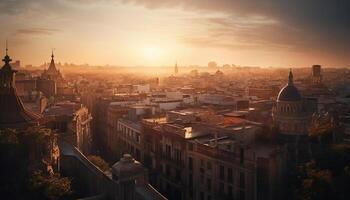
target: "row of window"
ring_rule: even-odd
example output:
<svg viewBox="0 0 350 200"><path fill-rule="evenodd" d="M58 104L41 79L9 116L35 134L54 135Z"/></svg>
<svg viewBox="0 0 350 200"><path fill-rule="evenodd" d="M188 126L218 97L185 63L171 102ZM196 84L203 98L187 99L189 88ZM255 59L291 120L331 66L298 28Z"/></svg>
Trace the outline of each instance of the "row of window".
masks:
<svg viewBox="0 0 350 200"><path fill-rule="evenodd" d="M135 131L132 129L122 125L123 124L118 123L118 128L117 126L118 131L121 131L124 137L132 138L135 142L140 143L140 133L136 131Z"/></svg>

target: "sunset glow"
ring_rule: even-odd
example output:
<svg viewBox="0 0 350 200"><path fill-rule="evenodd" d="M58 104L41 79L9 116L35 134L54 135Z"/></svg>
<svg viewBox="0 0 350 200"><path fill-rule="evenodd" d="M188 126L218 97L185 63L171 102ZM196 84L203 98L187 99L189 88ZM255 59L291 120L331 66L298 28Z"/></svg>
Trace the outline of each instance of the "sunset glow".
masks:
<svg viewBox="0 0 350 200"><path fill-rule="evenodd" d="M6 0L0 2L0 17L3 29L0 34L0 41L9 40L11 50L23 63L37 65L46 62L45 58L52 48L56 49L58 60L62 62L75 63L88 63L94 65L101 65L105 64L123 66L150 65L158 66L167 65L173 65L174 60L181 60L183 65L207 65L208 61L215 60L219 65L232 64L251 66L302 67L309 66L317 60L321 64L332 66L347 65L350 61L344 52L348 51L348 33L346 27L349 21L341 19L335 23L331 21L339 19L330 12L320 14L318 6L309 6L303 1L293 4L285 2L277 2L269 9L264 9L267 3L259 2L254 6L242 1L235 2L226 0L212 1L173 1L169 0L161 1L157 0L91 1L84 2L75 0L46 0L10 1ZM339 6L339 11L333 13L343 12L343 8Z"/></svg>

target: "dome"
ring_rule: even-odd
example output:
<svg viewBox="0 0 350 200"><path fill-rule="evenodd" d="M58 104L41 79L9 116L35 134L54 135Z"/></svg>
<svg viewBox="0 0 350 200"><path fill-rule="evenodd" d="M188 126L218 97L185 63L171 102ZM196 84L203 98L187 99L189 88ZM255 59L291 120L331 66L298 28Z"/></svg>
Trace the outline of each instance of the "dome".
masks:
<svg viewBox="0 0 350 200"><path fill-rule="evenodd" d="M293 85L286 85L286 86L282 88L278 95L277 101L299 101L301 100L301 96L297 88Z"/></svg>
<svg viewBox="0 0 350 200"><path fill-rule="evenodd" d="M291 70L289 73L289 80L287 85L281 89L281 90L278 95L277 100L280 101L299 101L302 99L300 94L298 90L294 85L293 80L293 74Z"/></svg>

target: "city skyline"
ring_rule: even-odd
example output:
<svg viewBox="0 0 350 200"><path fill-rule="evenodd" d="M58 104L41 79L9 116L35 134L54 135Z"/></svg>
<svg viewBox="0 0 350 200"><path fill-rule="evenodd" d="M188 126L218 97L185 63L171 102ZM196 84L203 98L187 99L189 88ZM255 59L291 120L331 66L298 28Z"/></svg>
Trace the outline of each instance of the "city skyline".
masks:
<svg viewBox="0 0 350 200"><path fill-rule="evenodd" d="M10 46L10 52L15 60L20 60L24 63L38 65L49 61L50 50L55 47L58 61L72 63L87 63L93 65L134 66L173 66L176 60L183 65L206 65L210 61L216 61L219 65L228 64L234 64L247 66L306 67L316 63L331 67L347 67L350 60L346 55L349 50L349 23L347 10L349 3L339 1L333 2L322 1L310 2L297 1L292 3L272 1L263 2L243 1L232 2L223 0L214 2L190 1L150 1L146 0L106 1L82 1L72 0L26 1L17 0L13 1L1 1L0 6L0 17L3 22L3 30L0 34L1 41L8 39Z"/></svg>

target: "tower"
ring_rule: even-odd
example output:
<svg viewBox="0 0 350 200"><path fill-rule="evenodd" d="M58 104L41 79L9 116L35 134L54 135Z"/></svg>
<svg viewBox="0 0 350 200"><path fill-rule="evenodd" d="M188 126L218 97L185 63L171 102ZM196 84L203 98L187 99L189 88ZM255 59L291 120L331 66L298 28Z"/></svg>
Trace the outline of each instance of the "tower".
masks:
<svg viewBox="0 0 350 200"><path fill-rule="evenodd" d="M321 84L322 82L321 66L322 65L313 65L312 68L312 80L313 84Z"/></svg>
<svg viewBox="0 0 350 200"><path fill-rule="evenodd" d="M6 64L0 69L0 128L23 128L34 125L37 125L40 117L37 115L27 110L24 106L21 100L18 96L15 85L15 75L17 71L12 69L10 63L12 60L8 54L8 49L6 44L6 55L2 61Z"/></svg>
<svg viewBox="0 0 350 200"><path fill-rule="evenodd" d="M177 62L175 64L175 69L174 70L176 76L178 73L178 69Z"/></svg>
<svg viewBox="0 0 350 200"><path fill-rule="evenodd" d="M52 51L50 64L48 68L48 69L43 72L41 76L43 78L41 79L52 80L56 82L61 82L63 78L60 72L56 67L54 59L54 53L52 49Z"/></svg>

